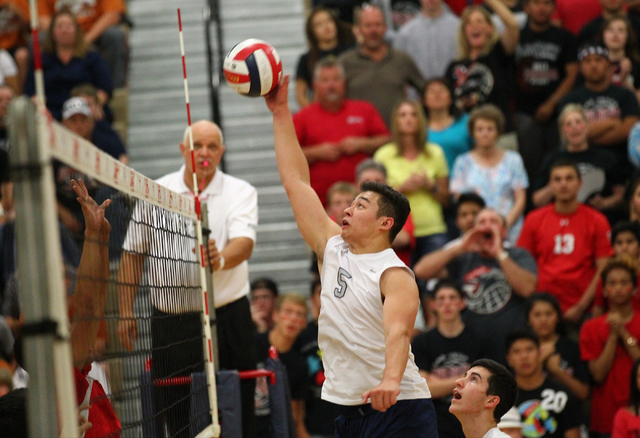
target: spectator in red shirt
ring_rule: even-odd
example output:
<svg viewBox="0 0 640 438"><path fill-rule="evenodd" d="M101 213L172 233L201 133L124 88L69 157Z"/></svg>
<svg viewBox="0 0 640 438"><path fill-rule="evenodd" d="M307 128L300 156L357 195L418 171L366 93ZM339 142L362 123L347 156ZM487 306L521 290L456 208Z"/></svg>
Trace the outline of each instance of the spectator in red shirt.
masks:
<svg viewBox="0 0 640 438"><path fill-rule="evenodd" d="M555 202L535 210L527 216L517 245L526 248L536 260L538 268L538 290L549 292L558 299L565 319L574 323L579 323L592 302L595 294L599 273L613 253L609 242L610 228L606 217L596 210L578 202L577 196L581 186L581 177L576 164L566 161L557 161L550 169L550 186Z"/></svg>
<svg viewBox="0 0 640 438"><path fill-rule="evenodd" d="M355 170L358 163L369 156L390 139L389 132L381 116L372 104L364 101L346 99L345 75L342 67L329 57L318 62L314 74L313 86L316 100L293 117L297 136L305 156L310 166L310 184L326 207L327 203L326 194L330 186L337 181L354 182Z"/></svg>
<svg viewBox="0 0 640 438"><path fill-rule="evenodd" d="M580 344L581 356L587 363L594 383L591 402L590 431L601 436L611 436L614 417L617 410L627 405L629 396L629 379L634 361L640 359L640 347L637 340L640 335L640 314L634 311L631 305L632 296L637 286L637 262L623 257L616 257L608 262L602 272L605 294L609 300L610 310L605 314L585 322L580 332Z"/></svg>
<svg viewBox="0 0 640 438"><path fill-rule="evenodd" d="M623 438L634 438L640 435L640 375L638 371L640 368L640 359L634 363L630 378L630 398L627 406L618 410L614 418L612 436Z"/></svg>

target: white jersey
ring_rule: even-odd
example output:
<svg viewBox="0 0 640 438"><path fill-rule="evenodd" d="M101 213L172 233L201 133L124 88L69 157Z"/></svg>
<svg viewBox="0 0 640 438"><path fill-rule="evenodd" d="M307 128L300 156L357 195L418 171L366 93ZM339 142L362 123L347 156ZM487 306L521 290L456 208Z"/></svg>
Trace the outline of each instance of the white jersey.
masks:
<svg viewBox="0 0 640 438"><path fill-rule="evenodd" d="M483 438L510 438L510 436L502 431L497 427L495 427L491 429L485 434Z"/></svg>
<svg viewBox="0 0 640 438"><path fill-rule="evenodd" d="M385 365L385 339L383 329L383 305L379 282L383 271L393 267L402 267L411 272L390 248L378 253L366 254L353 254L339 234L329 239L325 249L321 277L322 287L318 342L321 350L326 379L322 388L322 399L345 406L362 404L362 394L381 382ZM398 400L431 398L430 392L425 380L419 373L411 351L400 386Z"/></svg>

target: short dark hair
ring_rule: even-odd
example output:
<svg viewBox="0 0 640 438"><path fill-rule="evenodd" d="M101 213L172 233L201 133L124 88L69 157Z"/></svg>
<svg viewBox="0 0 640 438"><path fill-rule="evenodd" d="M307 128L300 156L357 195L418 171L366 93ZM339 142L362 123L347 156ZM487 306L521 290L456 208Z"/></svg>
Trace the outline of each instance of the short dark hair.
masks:
<svg viewBox="0 0 640 438"><path fill-rule="evenodd" d="M502 365L490 359L480 359L475 361L471 364L470 368L477 367L481 367L487 369L490 374L488 381L487 395L493 395L498 396L500 400L493 413L496 423L499 422L503 415L514 406L517 396L518 391L515 379L509 371Z"/></svg>
<svg viewBox="0 0 640 438"><path fill-rule="evenodd" d="M638 267L638 262L627 255L617 255L609 259L609 260L603 269L601 273L601 279L604 287L607 277L612 270L619 269L625 270L629 273L634 289L637 285Z"/></svg>
<svg viewBox="0 0 640 438"><path fill-rule="evenodd" d="M490 121L494 123L499 135L503 134L505 130L505 116L498 106L490 103L487 103L473 109L469 115L468 126L469 132L472 136L476 121L481 119Z"/></svg>
<svg viewBox="0 0 640 438"><path fill-rule="evenodd" d="M477 205L482 209L486 208L486 204L483 198L479 195L473 192L466 192L459 195L456 205L456 216L459 208L462 204L467 203L473 203Z"/></svg>
<svg viewBox="0 0 640 438"><path fill-rule="evenodd" d="M535 304L539 302L543 302L547 303L552 306L558 317L558 321L555 330L556 333L563 335L566 333L566 328L565 323L563 319L563 314L561 308L557 299L552 295L546 292L537 292L530 296L527 300L525 304L526 313L527 319L527 325L529 320L530 314Z"/></svg>
<svg viewBox="0 0 640 438"><path fill-rule="evenodd" d="M365 182L360 185L361 192L370 191L379 194L378 207L378 212L377 217L386 216L390 217L394 219L394 223L389 232L389 239L391 243L402 229L406 222L411 210L408 199L402 194L387 185L376 182Z"/></svg>
<svg viewBox="0 0 640 438"><path fill-rule="evenodd" d="M250 288L251 292L252 292L258 289L266 289L270 291L274 296L274 297L278 297L279 293L278 287L275 281L270 278L265 277L254 280L251 284Z"/></svg>
<svg viewBox="0 0 640 438"><path fill-rule="evenodd" d="M0 398L0 428L3 432L3 436L20 437L28 437L27 421L26 416L26 388L20 388L9 392Z"/></svg>
<svg viewBox="0 0 640 438"><path fill-rule="evenodd" d="M513 330L508 333L505 341L506 347L506 351L508 352L516 341L523 340L529 340L536 344L538 348L540 345L540 340L538 336L530 327L526 326L527 327L520 327Z"/></svg>
<svg viewBox="0 0 640 438"><path fill-rule="evenodd" d="M555 169L563 167L569 167L573 169L576 173L579 180L581 180L582 179L579 168L578 168L577 164L573 161L565 159L561 159L556 161L551 165L549 172L549 181L551 177L551 175Z"/></svg>
<svg viewBox="0 0 640 438"><path fill-rule="evenodd" d="M612 246L615 241L616 237L621 233L626 232L632 233L636 241L640 243L640 224L634 220L633 222L627 221L623 221L618 223L611 229L611 240Z"/></svg>
<svg viewBox="0 0 640 438"><path fill-rule="evenodd" d="M461 288L459 284L454 280L450 278L446 278L437 282L433 289L433 297L435 297L439 290L445 288L449 288L455 290L462 300L465 298Z"/></svg>

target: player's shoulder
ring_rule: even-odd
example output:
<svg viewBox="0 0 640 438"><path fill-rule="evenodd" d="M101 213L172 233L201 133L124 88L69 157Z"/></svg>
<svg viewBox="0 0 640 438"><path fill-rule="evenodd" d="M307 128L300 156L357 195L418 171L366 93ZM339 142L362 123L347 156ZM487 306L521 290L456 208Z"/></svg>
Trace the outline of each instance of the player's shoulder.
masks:
<svg viewBox="0 0 640 438"><path fill-rule="evenodd" d="M540 221L552 215L555 215L555 209L553 203L535 209L529 213L526 217L525 221Z"/></svg>

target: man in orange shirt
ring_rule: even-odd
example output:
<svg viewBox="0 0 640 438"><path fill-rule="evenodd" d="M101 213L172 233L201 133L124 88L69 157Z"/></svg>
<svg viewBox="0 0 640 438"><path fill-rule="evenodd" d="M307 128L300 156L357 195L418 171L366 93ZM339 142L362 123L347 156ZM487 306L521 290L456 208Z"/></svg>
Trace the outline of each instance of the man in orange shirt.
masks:
<svg viewBox="0 0 640 438"><path fill-rule="evenodd" d="M124 87L126 80L126 58L127 54L125 34L122 29L117 26L121 21L125 10L124 0L77 0L73 1L63 0L39 0L38 5L39 22L41 31L47 31L51 23L54 14L62 10L69 10L74 14L84 33L86 44L95 44L110 68L113 82L115 88Z"/></svg>

